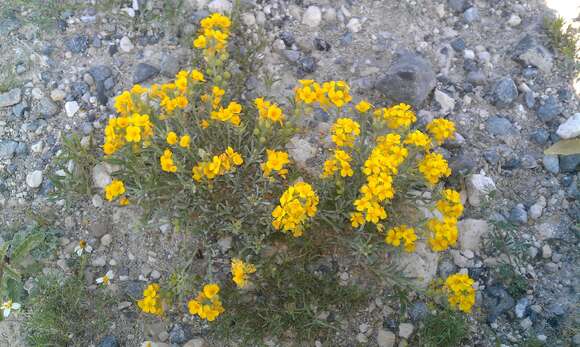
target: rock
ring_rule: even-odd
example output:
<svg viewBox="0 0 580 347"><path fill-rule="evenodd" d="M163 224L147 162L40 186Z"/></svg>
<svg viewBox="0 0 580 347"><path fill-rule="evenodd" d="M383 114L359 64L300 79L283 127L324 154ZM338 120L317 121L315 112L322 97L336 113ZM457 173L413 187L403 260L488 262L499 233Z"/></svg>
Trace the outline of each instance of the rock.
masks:
<svg viewBox="0 0 580 347"><path fill-rule="evenodd" d="M494 285L490 286L485 290L483 303L488 312L488 316L487 321L492 324L500 315L509 310L514 306L514 300L505 289L504 287L499 284Z"/></svg>
<svg viewBox="0 0 580 347"><path fill-rule="evenodd" d="M532 219L537 219L541 217L543 210L546 206L547 204L546 199L542 196L540 196L536 202L531 206L529 210L529 214Z"/></svg>
<svg viewBox="0 0 580 347"><path fill-rule="evenodd" d="M477 8L475 7L471 7L465 11L463 15L466 23L472 23L479 20L480 18L479 12Z"/></svg>
<svg viewBox="0 0 580 347"><path fill-rule="evenodd" d="M154 77L158 75L160 71L158 68L146 63L139 63L137 66L135 71L133 75L133 83L138 84L136 83L141 83Z"/></svg>
<svg viewBox="0 0 580 347"><path fill-rule="evenodd" d="M512 13L507 22L507 24L511 27L515 27L521 24L521 18L517 15Z"/></svg>
<svg viewBox="0 0 580 347"><path fill-rule="evenodd" d="M566 173L570 173L578 171L578 170L580 163L580 154L576 154L574 155L561 155L559 158L559 163L561 172Z"/></svg>
<svg viewBox="0 0 580 347"><path fill-rule="evenodd" d="M51 91L50 96L53 101L58 102L64 100L66 96L66 92L61 89L58 89L58 88Z"/></svg>
<svg viewBox="0 0 580 347"><path fill-rule="evenodd" d="M505 118L497 116L492 116L486 120L486 128L491 135L500 136L505 136L510 134L514 134L516 132L513 126L509 120Z"/></svg>
<svg viewBox="0 0 580 347"><path fill-rule="evenodd" d="M524 95L524 102L528 109L533 109L535 105L535 97L533 92L531 91L527 91Z"/></svg>
<svg viewBox="0 0 580 347"><path fill-rule="evenodd" d="M180 69L180 64L178 59L175 55L165 54L161 62L161 74L166 77L170 78L174 78L179 71Z"/></svg>
<svg viewBox="0 0 580 347"><path fill-rule="evenodd" d="M0 93L0 108L2 108L15 105L21 102L21 89L19 88L14 88L9 91L4 93Z"/></svg>
<svg viewBox="0 0 580 347"><path fill-rule="evenodd" d="M152 280L159 280L157 279L161 278L161 274L158 270L155 270L151 271L150 275L149 275Z"/></svg>
<svg viewBox="0 0 580 347"><path fill-rule="evenodd" d="M19 118L24 116L24 113L27 109L28 111L28 106L26 102L20 102L20 103L15 105L12 109L12 113L14 116Z"/></svg>
<svg viewBox="0 0 580 347"><path fill-rule="evenodd" d="M443 115L447 115L452 112L455 106L455 102L453 98L446 93L443 92L438 89L436 89L434 93L434 97L437 102L439 103L440 107L440 113Z"/></svg>
<svg viewBox="0 0 580 347"><path fill-rule="evenodd" d="M513 80L509 77L504 77L497 81L493 89L493 102L495 106L500 107L506 107L512 104L518 96L518 91L516 86Z"/></svg>
<svg viewBox="0 0 580 347"><path fill-rule="evenodd" d="M0 144L0 160L2 160L11 159L14 155L15 154L18 147L18 142L10 140L6 140L8 141L1 141Z"/></svg>
<svg viewBox="0 0 580 347"><path fill-rule="evenodd" d="M65 103L65 110L68 117L71 118L75 115L80 108L77 102L75 101L70 101Z"/></svg>
<svg viewBox="0 0 580 347"><path fill-rule="evenodd" d="M466 186L468 197L469 202L472 206L477 207L481 205L483 199L490 193L496 189L494 182L491 178L481 174L473 174L468 176L466 180Z"/></svg>
<svg viewBox="0 0 580 347"><path fill-rule="evenodd" d="M129 37L125 36L123 36L120 41L119 43L119 47L123 52L127 53L131 52L134 48L134 46L132 42Z"/></svg>
<svg viewBox="0 0 580 347"><path fill-rule="evenodd" d="M112 182L112 179L109 172L104 164L99 164L95 165L92 171L93 182L96 187L100 189L104 189L106 186Z"/></svg>
<svg viewBox="0 0 580 347"><path fill-rule="evenodd" d="M413 324L409 323L401 323L399 326L399 336L405 339L409 339L409 338L412 334L414 330L414 328Z"/></svg>
<svg viewBox="0 0 580 347"><path fill-rule="evenodd" d="M65 40L65 45L68 50L72 53L77 54L83 53L88 49L89 43L89 39L86 35L77 34Z"/></svg>
<svg viewBox="0 0 580 347"><path fill-rule="evenodd" d="M442 259L438 266L438 275L443 279L447 278L450 275L457 272L457 268L454 263L454 262L447 258L443 258L445 259Z"/></svg>
<svg viewBox="0 0 580 347"><path fill-rule="evenodd" d="M90 87L89 86L86 82L82 81L76 81L78 82L73 82L70 87L70 93L72 97L72 98L77 100L82 99L82 97L90 91ZM63 98L61 99L64 99L64 95ZM52 93L51 96L52 98Z"/></svg>
<svg viewBox="0 0 580 347"><path fill-rule="evenodd" d="M537 110L537 115L542 121L546 123L551 121L555 119L561 112L561 110L556 97L551 95L545 102L544 104L540 106Z"/></svg>
<svg viewBox="0 0 580 347"><path fill-rule="evenodd" d="M468 9L469 7L469 3L465 0L448 0L448 5L451 10L456 13L461 13Z"/></svg>
<svg viewBox="0 0 580 347"><path fill-rule="evenodd" d="M191 334L187 331L186 330L182 324L175 324L169 333L169 341L173 344L179 344L179 345L183 344L191 338Z"/></svg>
<svg viewBox="0 0 580 347"><path fill-rule="evenodd" d="M120 346L116 337L115 336L111 336L109 335L110 336L105 336L99 343L97 347L118 347Z"/></svg>
<svg viewBox="0 0 580 347"><path fill-rule="evenodd" d="M576 113L569 118L557 128L556 134L561 138L564 139L570 139L576 137L580 135L580 113Z"/></svg>
<svg viewBox="0 0 580 347"><path fill-rule="evenodd" d="M435 74L433 71L431 63L421 56L417 54L409 52L404 52L396 55L393 61L384 75L375 83L375 88L377 89L388 98L396 102L404 102L412 105L418 107L423 103L435 86Z"/></svg>
<svg viewBox="0 0 580 347"><path fill-rule="evenodd" d="M317 151L316 147L311 144L305 139L298 137L300 136L295 135L291 139L287 145L287 149L290 156L296 163L299 167L306 168L307 166L306 162L315 156Z"/></svg>
<svg viewBox="0 0 580 347"><path fill-rule="evenodd" d="M429 312L427 305L423 302L415 302L414 304L410 306L408 310L408 314L411 320L415 322L421 321L422 320L428 316Z"/></svg>
<svg viewBox="0 0 580 347"><path fill-rule="evenodd" d="M50 98L46 97L42 97L39 102L37 108L38 106L38 110L39 114L47 118L53 116L59 112L59 108L58 107Z"/></svg>
<svg viewBox="0 0 580 347"><path fill-rule="evenodd" d="M309 6L305 12L304 13L302 19L302 23L312 28L318 27L320 25L322 18L322 13L319 7L317 6Z"/></svg>
<svg viewBox="0 0 580 347"><path fill-rule="evenodd" d="M233 7L231 2L227 0L213 0L208 4L208 8L210 12L214 12L227 13L231 12Z"/></svg>
<svg viewBox="0 0 580 347"><path fill-rule="evenodd" d="M232 248L232 242L233 241L232 237L228 236L221 238L218 241L218 245L223 253L225 253Z"/></svg>
<svg viewBox="0 0 580 347"><path fill-rule="evenodd" d="M4 37L6 35L15 30L19 29L22 25L20 21L14 14L15 13L9 13L12 11L6 11L6 15L5 13L1 18L0 16L0 36Z"/></svg>
<svg viewBox="0 0 580 347"><path fill-rule="evenodd" d="M545 259L550 259L552 256L552 252L551 248L549 244L544 244L542 248L542 257Z"/></svg>
<svg viewBox="0 0 580 347"><path fill-rule="evenodd" d="M464 39L460 37L457 37L450 42L450 44L454 51L459 52L463 51L465 49L466 45Z"/></svg>
<svg viewBox="0 0 580 347"><path fill-rule="evenodd" d="M513 50L512 59L519 63L524 67L532 66L536 67L545 73L550 73L553 63L553 57L549 50L539 43L538 40L533 37L528 33L524 38L517 43Z"/></svg>
<svg viewBox="0 0 580 347"><path fill-rule="evenodd" d="M390 331L386 330L382 328L379 328L377 334L377 343L379 347L391 347L395 346L396 338L395 334Z"/></svg>
<svg viewBox="0 0 580 347"><path fill-rule="evenodd" d="M518 204L511 210L508 219L511 222L515 224L527 224L528 220L528 215L523 204Z"/></svg>
<svg viewBox="0 0 580 347"><path fill-rule="evenodd" d="M298 59L297 63L299 68L299 73L302 74L307 74L315 72L316 68L316 63L315 59L311 56L304 56L299 59Z"/></svg>
<svg viewBox="0 0 580 347"><path fill-rule="evenodd" d="M476 64L475 61L475 53L474 51L470 49L467 49L463 51L463 56L465 60L470 62L471 65L471 63ZM468 70L470 70L469 68Z"/></svg>
<svg viewBox="0 0 580 347"><path fill-rule="evenodd" d="M515 311L516 317L521 318L523 318L525 314L527 306L528 306L529 302L529 300L525 297L520 299L519 299L515 307Z"/></svg>
<svg viewBox="0 0 580 347"><path fill-rule="evenodd" d="M283 31L285 32L281 32L279 36L282 41L287 48L291 48L294 43L296 42L294 37L292 33L287 31Z"/></svg>
<svg viewBox="0 0 580 347"><path fill-rule="evenodd" d="M331 45L326 41L322 39L318 38L315 38L313 42L316 49L320 51L328 51L331 49Z"/></svg>
<svg viewBox="0 0 580 347"><path fill-rule="evenodd" d="M520 325L523 330L527 330L532 327L533 323L529 318L525 318L527 319L523 319L520 323Z"/></svg>
<svg viewBox="0 0 580 347"><path fill-rule="evenodd" d="M251 27L256 25L256 18L253 13L249 12L246 12L242 14L241 19L244 24L245 25Z"/></svg>
<svg viewBox="0 0 580 347"><path fill-rule="evenodd" d="M489 226L486 220L474 219L465 219L458 222L458 228L459 234L458 239L461 250L467 250L478 251L482 243L482 238L489 233Z"/></svg>
<svg viewBox="0 0 580 347"><path fill-rule="evenodd" d="M406 275L413 279L415 285L420 288L426 288L429 284L436 276L439 253L431 251L427 245L423 242L419 242L416 246L416 251L413 253L408 253L402 254L396 261L398 265L405 269Z"/></svg>
<svg viewBox="0 0 580 347"><path fill-rule="evenodd" d="M98 65L90 68L88 72L95 82L101 81L103 82L109 78L112 77L112 72L111 68L105 65Z"/></svg>
<svg viewBox="0 0 580 347"><path fill-rule="evenodd" d="M100 256L91 258L91 266L96 267L104 267L106 264L106 256L102 255Z"/></svg>
<svg viewBox="0 0 580 347"><path fill-rule="evenodd" d="M538 129L531 134L530 139L534 142L540 145L544 145L547 144L550 135L548 131L544 129Z"/></svg>
<svg viewBox="0 0 580 347"><path fill-rule="evenodd" d="M470 71L468 72L467 77L467 81L470 83L477 85L481 85L485 83L486 81L486 76L482 70L480 69L475 69L477 70Z"/></svg>
<svg viewBox="0 0 580 347"><path fill-rule="evenodd" d="M127 282L122 282L122 286L121 287L126 296L127 296L132 300L137 300L142 298L143 296L143 291L146 287L146 283L145 282L137 281L125 281Z"/></svg>
<svg viewBox="0 0 580 347"><path fill-rule="evenodd" d="M202 338L195 338L191 340L190 340L182 346L185 347L207 347L207 345L204 339Z"/></svg>
<svg viewBox="0 0 580 347"><path fill-rule="evenodd" d="M351 18L347 24L347 26L346 26L349 31L353 33L357 33L361 31L362 29L362 24L358 18Z"/></svg>
<svg viewBox="0 0 580 347"><path fill-rule="evenodd" d="M542 161L545 168L545 169L554 174L558 174L560 170L559 160L557 155L544 155L543 159Z"/></svg>
<svg viewBox="0 0 580 347"><path fill-rule="evenodd" d="M112 243L112 238L111 234L106 234L102 236L100 241L102 246L107 247Z"/></svg>
<svg viewBox="0 0 580 347"><path fill-rule="evenodd" d="M43 178L43 172L40 170L36 170L27 174L26 179L26 184L31 188L37 188L42 184Z"/></svg>

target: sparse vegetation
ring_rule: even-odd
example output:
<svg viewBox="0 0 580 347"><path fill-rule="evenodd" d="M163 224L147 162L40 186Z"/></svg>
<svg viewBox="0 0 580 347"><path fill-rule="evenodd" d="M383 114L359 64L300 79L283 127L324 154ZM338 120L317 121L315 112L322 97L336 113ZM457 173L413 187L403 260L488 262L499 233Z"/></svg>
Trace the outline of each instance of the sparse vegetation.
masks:
<svg viewBox="0 0 580 347"><path fill-rule="evenodd" d="M553 47L557 50L564 56L572 60L579 58L580 46L580 31L570 24L566 23L564 17L559 16L555 18L544 18L544 26Z"/></svg>
<svg viewBox="0 0 580 347"><path fill-rule="evenodd" d="M418 343L417 345L428 347L456 347L460 346L463 339L467 336L468 330L468 324L465 317L456 311L448 310L441 310L436 313L428 315L421 328L417 337Z"/></svg>

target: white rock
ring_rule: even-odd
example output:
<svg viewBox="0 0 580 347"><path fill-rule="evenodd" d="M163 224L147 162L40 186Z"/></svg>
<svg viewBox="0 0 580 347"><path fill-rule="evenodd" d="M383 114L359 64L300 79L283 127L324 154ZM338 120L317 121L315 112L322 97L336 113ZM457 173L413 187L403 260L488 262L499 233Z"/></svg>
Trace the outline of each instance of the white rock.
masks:
<svg viewBox="0 0 580 347"><path fill-rule="evenodd" d="M100 241L102 246L108 247L112 242L112 236L110 234L106 234L102 236Z"/></svg>
<svg viewBox="0 0 580 347"><path fill-rule="evenodd" d="M120 40L120 48L122 51L127 53L132 51L134 48L134 46L129 37L125 36Z"/></svg>
<svg viewBox="0 0 580 347"><path fill-rule="evenodd" d="M94 185L98 188L103 189L109 184L113 181L112 180L108 170L105 164L100 163L100 164L95 165L93 169L92 174Z"/></svg>
<svg viewBox="0 0 580 347"><path fill-rule="evenodd" d="M94 194L92 198L92 203L95 208L99 208L103 206L103 198L98 194Z"/></svg>
<svg viewBox="0 0 580 347"><path fill-rule="evenodd" d="M40 170L36 170L27 174L26 178L26 182L29 187L32 188L37 188L42 184L43 178L43 172Z"/></svg>
<svg viewBox="0 0 580 347"><path fill-rule="evenodd" d="M336 21L337 17L337 14L335 9L331 7L326 9L323 15L323 19L328 23L332 23Z"/></svg>
<svg viewBox="0 0 580 347"><path fill-rule="evenodd" d="M77 113L80 108L80 107L76 101L70 101L65 103L65 110L68 117L71 118Z"/></svg>
<svg viewBox="0 0 580 347"><path fill-rule="evenodd" d="M293 160L300 166L306 167L306 161L307 161L315 156L317 149L305 139L301 138L295 135L289 142L287 146L288 151Z"/></svg>
<svg viewBox="0 0 580 347"><path fill-rule="evenodd" d="M358 18L351 18L346 26L349 31L353 33L357 33L361 31L362 29L362 24Z"/></svg>
<svg viewBox="0 0 580 347"><path fill-rule="evenodd" d="M153 270L150 274L151 279L156 280L160 278L161 277L161 273L159 271L155 270Z"/></svg>
<svg viewBox="0 0 580 347"><path fill-rule="evenodd" d="M406 276L414 278L414 284L420 288L427 288L429 284L436 276L439 253L431 251L425 242L417 242L416 247L416 251L412 253L405 253L400 255L396 260L398 265L405 269L404 273Z"/></svg>
<svg viewBox="0 0 580 347"><path fill-rule="evenodd" d="M551 248L549 244L545 244L542 248L542 256L544 259L548 259L552 257L552 252Z"/></svg>
<svg viewBox="0 0 580 347"><path fill-rule="evenodd" d="M481 205L483 199L490 193L496 189L495 183L491 178L486 176L482 174L473 174L468 176L466 180L466 186L468 197L469 202L472 206L477 207Z"/></svg>
<svg viewBox="0 0 580 347"><path fill-rule="evenodd" d="M396 341L396 337L394 333L390 331L381 328L378 330L377 337L377 343L379 347L392 347L394 346Z"/></svg>
<svg viewBox="0 0 580 347"><path fill-rule="evenodd" d="M253 13L248 13L250 12L242 14L241 18L243 23L248 26L255 26L256 24L256 19Z"/></svg>
<svg viewBox="0 0 580 347"><path fill-rule="evenodd" d="M190 340L182 346L185 347L206 347L207 345L204 339L200 338L197 338Z"/></svg>
<svg viewBox="0 0 580 347"><path fill-rule="evenodd" d="M414 328L413 324L409 323L401 323L399 326L399 336L403 338L408 339L412 334L414 330Z"/></svg>
<svg viewBox="0 0 580 347"><path fill-rule="evenodd" d="M475 52L473 50L469 50L468 49L464 50L464 59L473 60L475 59Z"/></svg>
<svg viewBox="0 0 580 347"><path fill-rule="evenodd" d="M546 206L547 204L546 199L542 196L540 196L536 202L530 207L529 212L529 216L533 219L537 219L541 217L543 210Z"/></svg>
<svg viewBox="0 0 580 347"><path fill-rule="evenodd" d="M30 146L32 152L35 153L41 153L43 149L43 141L41 140L39 141Z"/></svg>
<svg viewBox="0 0 580 347"><path fill-rule="evenodd" d="M320 8L316 6L309 6L305 12L304 12L302 20L302 23L312 28L317 27L320 25L322 18L322 14Z"/></svg>
<svg viewBox="0 0 580 347"><path fill-rule="evenodd" d="M66 96L66 92L60 89L55 89L51 91L50 96L53 101L63 101Z"/></svg>
<svg viewBox="0 0 580 347"><path fill-rule="evenodd" d="M507 24L512 27L515 27L521 24L521 19L518 15L514 14L512 14L508 20Z"/></svg>
<svg viewBox="0 0 580 347"><path fill-rule="evenodd" d="M208 9L212 12L218 12L222 13L231 12L232 8L232 4L230 1L226 0L212 0L208 5Z"/></svg>
<svg viewBox="0 0 580 347"><path fill-rule="evenodd" d="M223 253L226 253L232 246L232 241L234 240L229 235L218 240L218 245Z"/></svg>
<svg viewBox="0 0 580 347"><path fill-rule="evenodd" d="M563 123L559 126L556 133L560 137L564 139L569 139L574 138L580 135L580 113L576 113L569 118Z"/></svg>
<svg viewBox="0 0 580 347"><path fill-rule="evenodd" d="M91 264L94 267L102 267L106 265L106 258L104 255L92 259Z"/></svg>
<svg viewBox="0 0 580 347"><path fill-rule="evenodd" d="M482 237L489 232L489 226L486 220L472 219L466 219L458 222L458 230L459 234L458 239L461 250L468 250L477 251L480 249Z"/></svg>
<svg viewBox="0 0 580 347"><path fill-rule="evenodd" d="M440 112L442 113L440 114L446 115L453 111L453 110L455 106L455 102L453 98L446 93L443 92L437 89L434 94L435 99L439 104L441 108Z"/></svg>

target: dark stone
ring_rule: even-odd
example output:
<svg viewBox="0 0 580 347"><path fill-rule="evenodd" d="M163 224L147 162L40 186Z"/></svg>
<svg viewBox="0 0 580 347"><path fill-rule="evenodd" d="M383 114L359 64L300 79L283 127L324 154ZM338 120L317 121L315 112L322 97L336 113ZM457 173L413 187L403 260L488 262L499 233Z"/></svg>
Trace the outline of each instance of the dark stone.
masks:
<svg viewBox="0 0 580 347"><path fill-rule="evenodd" d="M451 10L456 13L461 13L468 9L470 7L470 3L468 1L464 0L448 0L448 5Z"/></svg>
<svg viewBox="0 0 580 347"><path fill-rule="evenodd" d="M79 34L77 34L65 40L65 45L69 51L75 54L77 54L84 53L88 48L89 44L89 40L87 36Z"/></svg>
<svg viewBox="0 0 580 347"><path fill-rule="evenodd" d="M571 173L576 172L579 170L580 160L580 154L576 154L572 155L560 155L559 157L560 161L560 168L561 172L566 173Z"/></svg>
<svg viewBox="0 0 580 347"><path fill-rule="evenodd" d="M28 106L26 102L23 101L18 104L12 107L12 113L15 117L20 118L24 116L24 112L28 109Z"/></svg>
<svg viewBox="0 0 580 347"><path fill-rule="evenodd" d="M475 280L479 280L481 277L484 271L484 268L482 267L472 267L468 268L468 273L469 277Z"/></svg>
<svg viewBox="0 0 580 347"><path fill-rule="evenodd" d="M533 109L535 105L535 97L533 92L529 91L524 94L524 100L526 105L528 109Z"/></svg>
<svg viewBox="0 0 580 347"><path fill-rule="evenodd" d="M451 259L445 258L441 260L438 266L438 272L439 276L443 279L445 279L450 275L457 272L457 268L453 261Z"/></svg>
<svg viewBox="0 0 580 347"><path fill-rule="evenodd" d="M168 54L165 54L161 62L161 74L166 77L170 78L174 78L179 71L180 69L180 65L179 60L176 56Z"/></svg>
<svg viewBox="0 0 580 347"><path fill-rule="evenodd" d="M78 100L82 98L82 96L89 92L90 88L88 84L82 81L72 82L70 89L70 94L72 98Z"/></svg>
<svg viewBox="0 0 580 347"><path fill-rule="evenodd" d="M472 59L465 59L463 65L464 70L468 72L475 71L480 70L476 61Z"/></svg>
<svg viewBox="0 0 580 347"><path fill-rule="evenodd" d="M98 35L94 35L93 38L92 42L92 46L95 48L101 48L102 46L102 42Z"/></svg>
<svg viewBox="0 0 580 347"><path fill-rule="evenodd" d="M511 222L515 224L526 224L528 221L528 215L523 205L518 204L518 205L513 208L510 212L508 219Z"/></svg>
<svg viewBox="0 0 580 347"><path fill-rule="evenodd" d="M415 322L423 320L429 313L429 311L427 305L423 302L415 302L414 304L409 307L408 312L410 319Z"/></svg>
<svg viewBox="0 0 580 347"><path fill-rule="evenodd" d="M493 116L488 118L486 122L486 127L489 133L493 135L499 136L503 136L515 133L515 130L509 120L505 118L497 116Z"/></svg>
<svg viewBox="0 0 580 347"><path fill-rule="evenodd" d="M499 162L501 158L497 151L493 150L486 150L483 154L484 158L491 164L493 165L497 165Z"/></svg>
<svg viewBox="0 0 580 347"><path fill-rule="evenodd" d="M306 74L313 73L316 69L316 63L315 59L311 56L304 56L297 61L299 68L299 74Z"/></svg>
<svg viewBox="0 0 580 347"><path fill-rule="evenodd" d="M553 62L553 57L549 50L539 43L540 42L529 34L527 34L524 38L517 43L513 50L512 59L519 63L524 67L533 66L547 73L551 70Z"/></svg>
<svg viewBox="0 0 580 347"><path fill-rule="evenodd" d="M133 82L134 84L139 83L141 83L150 79L158 75L160 71L157 67L151 65L146 63L139 63L137 66L135 71L133 75Z"/></svg>
<svg viewBox="0 0 580 347"><path fill-rule="evenodd" d="M535 131L530 135L530 139L534 142L540 145L544 145L548 142L550 135L548 131L544 129L539 129Z"/></svg>
<svg viewBox="0 0 580 347"><path fill-rule="evenodd" d="M283 52L282 53L287 60L293 63L296 63L300 58L301 54L299 51L293 50L283 50Z"/></svg>
<svg viewBox="0 0 580 347"><path fill-rule="evenodd" d="M403 102L419 108L423 103L435 86L435 75L431 63L420 55L408 51L397 54L387 71L375 84L375 88L388 98L396 102Z"/></svg>
<svg viewBox="0 0 580 347"><path fill-rule="evenodd" d="M469 173L474 170L477 164L472 153L466 153L464 152L459 155L452 158L450 162L450 166L453 172L461 175L465 175Z"/></svg>
<svg viewBox="0 0 580 347"><path fill-rule="evenodd" d="M326 41L322 39L318 38L315 38L314 41L314 46L317 50L322 51L328 51L331 49L331 45Z"/></svg>
<svg viewBox="0 0 580 347"><path fill-rule="evenodd" d="M559 89L557 93L559 98L561 102L566 102L564 103L571 101L573 98L573 93L570 89L566 87L563 87Z"/></svg>
<svg viewBox="0 0 580 347"><path fill-rule="evenodd" d="M456 38L450 42L451 47L457 52L461 52L465 49L466 45L464 40L461 37L457 37L459 38Z"/></svg>
<svg viewBox="0 0 580 347"><path fill-rule="evenodd" d="M120 346L115 336L109 336L106 336L99 342L98 347L118 347Z"/></svg>
<svg viewBox="0 0 580 347"><path fill-rule="evenodd" d="M51 117L58 113L59 112L59 108L58 107L51 99L47 97L42 97L44 98L41 98L38 104L38 108L37 109L39 114L46 118Z"/></svg>
<svg viewBox="0 0 580 347"><path fill-rule="evenodd" d="M493 103L498 107L506 107L512 104L518 96L518 91L516 86L513 80L509 77L504 77L497 81L493 89Z"/></svg>
<svg viewBox="0 0 580 347"><path fill-rule="evenodd" d="M561 184L565 187L569 187L573 182L574 180L574 176L568 175L564 175L561 180Z"/></svg>
<svg viewBox="0 0 580 347"><path fill-rule="evenodd" d="M463 16L466 23L472 23L479 20L480 18L479 12L477 8L478 7L470 7L464 12Z"/></svg>
<svg viewBox="0 0 580 347"><path fill-rule="evenodd" d="M499 316L513 308L515 303L513 298L509 294L504 287L500 284L496 284L487 288L484 293L483 304L488 312L488 316L487 321L492 324Z"/></svg>
<svg viewBox="0 0 580 347"><path fill-rule="evenodd" d="M28 148L27 144L23 142L19 142L17 148L16 146L15 155L18 156L23 156L27 154L28 154Z"/></svg>
<svg viewBox="0 0 580 347"><path fill-rule="evenodd" d="M188 327L184 327L182 324L177 323L173 327L169 333L169 339L170 343L182 345L193 337L191 333L191 329L188 329Z"/></svg>
<svg viewBox="0 0 580 347"><path fill-rule="evenodd" d="M56 23L59 30L59 31L63 33L66 32L67 28L68 28L68 24L65 20L61 19L57 19Z"/></svg>
<svg viewBox="0 0 580 347"><path fill-rule="evenodd" d="M55 49L54 46L49 43L46 43L41 50L41 54L47 56L51 56Z"/></svg>
<svg viewBox="0 0 580 347"><path fill-rule="evenodd" d="M343 46L347 46L351 44L353 40L353 36L351 32L349 31L347 31L341 36L339 40L341 45Z"/></svg>
<svg viewBox="0 0 580 347"><path fill-rule="evenodd" d="M10 140L6 140L8 141L1 141L0 144L0 159L4 160L7 159L11 159L14 155L16 152L18 146L18 142Z"/></svg>
<svg viewBox="0 0 580 347"><path fill-rule="evenodd" d="M538 117L545 123L549 122L555 119L561 112L558 102L557 98L554 96L549 96L545 103L538 108L537 113Z"/></svg>
<svg viewBox="0 0 580 347"><path fill-rule="evenodd" d="M516 158L511 158L505 162L502 166L502 169L507 170L512 170L520 168L522 166L522 162L520 159Z"/></svg>
<svg viewBox="0 0 580 347"><path fill-rule="evenodd" d="M133 300L137 300L142 298L143 294L143 290L145 289L146 285L146 283L139 281L126 281L128 282L123 282L122 287L122 289L125 294L126 295Z"/></svg>
<svg viewBox="0 0 580 347"><path fill-rule="evenodd" d="M103 81L112 76L113 72L112 72L111 68L105 65L98 65L90 68L88 72L92 76L96 83L98 81Z"/></svg>
<svg viewBox="0 0 580 347"><path fill-rule="evenodd" d="M289 48L295 43L295 39L292 33L287 31L280 33L280 39L283 41L287 48Z"/></svg>
<svg viewBox="0 0 580 347"><path fill-rule="evenodd" d="M524 78L529 79L534 79L538 74L538 69L533 67L527 67L523 69L522 74Z"/></svg>
<svg viewBox="0 0 580 347"><path fill-rule="evenodd" d="M484 73L478 68L474 70L467 73L467 81L473 84L477 85L481 85L485 83L486 81L486 77Z"/></svg>
<svg viewBox="0 0 580 347"><path fill-rule="evenodd" d="M115 55L118 51L118 46L114 44L110 45L109 44L108 51L109 55L111 56Z"/></svg>

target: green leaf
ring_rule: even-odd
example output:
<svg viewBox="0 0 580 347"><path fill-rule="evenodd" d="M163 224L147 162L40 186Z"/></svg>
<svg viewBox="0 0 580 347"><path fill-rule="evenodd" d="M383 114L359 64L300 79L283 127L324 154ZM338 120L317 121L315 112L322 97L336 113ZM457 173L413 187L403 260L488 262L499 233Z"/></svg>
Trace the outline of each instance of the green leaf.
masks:
<svg viewBox="0 0 580 347"><path fill-rule="evenodd" d="M3 262L3 260L6 255L7 251L9 247L9 243L8 242L4 242L0 247L0 262Z"/></svg>
<svg viewBox="0 0 580 347"><path fill-rule="evenodd" d="M17 246L12 253L10 258L12 263L17 263L22 260L28 255L29 255L32 250L38 246L43 242L45 237L44 233L37 232L28 235L21 244Z"/></svg>
<svg viewBox="0 0 580 347"><path fill-rule="evenodd" d="M5 264L3 269L4 273L4 274L7 278L12 279L16 281L20 281L21 280L21 276L20 272L15 269L11 266L7 264Z"/></svg>
<svg viewBox="0 0 580 347"><path fill-rule="evenodd" d="M550 147L544 151L544 154L549 155L571 155L580 153L580 137L575 139L561 140Z"/></svg>

